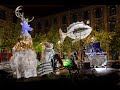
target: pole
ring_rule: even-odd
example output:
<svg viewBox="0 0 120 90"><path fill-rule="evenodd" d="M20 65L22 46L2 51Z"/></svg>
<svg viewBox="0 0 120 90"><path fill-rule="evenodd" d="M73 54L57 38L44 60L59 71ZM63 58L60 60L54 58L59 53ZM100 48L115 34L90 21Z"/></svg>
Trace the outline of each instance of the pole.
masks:
<svg viewBox="0 0 120 90"><path fill-rule="evenodd" d="M82 47L83 49L82 44L82 40L80 40L80 61L82 61L82 55L83 57L82 52Z"/></svg>

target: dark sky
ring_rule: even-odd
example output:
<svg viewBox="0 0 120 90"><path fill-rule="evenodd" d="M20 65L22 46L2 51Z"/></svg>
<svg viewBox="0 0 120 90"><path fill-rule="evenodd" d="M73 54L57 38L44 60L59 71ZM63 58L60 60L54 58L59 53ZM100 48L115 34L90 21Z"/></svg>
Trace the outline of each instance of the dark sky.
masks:
<svg viewBox="0 0 120 90"><path fill-rule="evenodd" d="M14 10L15 10L16 7L20 5L24 6L23 7L23 12L28 15L33 16L45 16L53 14L64 11L73 9L80 8L84 6L92 5L96 4L94 5L99 4L97 5L106 4L106 0L87 0L89 1L85 0L0 0L1 1L0 3ZM109 4L111 1L109 0Z"/></svg>
<svg viewBox="0 0 120 90"><path fill-rule="evenodd" d="M84 5L79 5L75 7L68 6L63 4L46 4L42 5L22 5L23 7L23 12L28 15L33 15L38 16L36 15L40 16L44 16L53 14L58 13L60 12L69 10L74 9L76 8L86 6ZM15 8L19 5L4 5L6 6L14 10L15 10Z"/></svg>

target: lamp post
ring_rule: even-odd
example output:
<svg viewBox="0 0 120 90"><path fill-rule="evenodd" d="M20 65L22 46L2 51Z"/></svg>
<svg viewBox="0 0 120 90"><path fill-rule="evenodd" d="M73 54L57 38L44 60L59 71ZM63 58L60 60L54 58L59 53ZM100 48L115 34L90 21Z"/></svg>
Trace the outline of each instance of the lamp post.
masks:
<svg viewBox="0 0 120 90"><path fill-rule="evenodd" d="M62 57L61 45L61 41L58 41L58 48L60 53L60 57Z"/></svg>
<svg viewBox="0 0 120 90"><path fill-rule="evenodd" d="M90 23L90 21L88 19L86 23L88 26Z"/></svg>
<svg viewBox="0 0 120 90"><path fill-rule="evenodd" d="M84 56L85 52L83 46L83 42L81 38L81 31L80 33L80 61L83 61L84 60ZM89 19L88 21L87 19L86 24L89 25L90 23Z"/></svg>
<svg viewBox="0 0 120 90"><path fill-rule="evenodd" d="M81 39L80 40L80 61L84 60L83 59L83 43Z"/></svg>
<svg viewBox="0 0 120 90"><path fill-rule="evenodd" d="M94 42L94 37L91 37L91 42Z"/></svg>

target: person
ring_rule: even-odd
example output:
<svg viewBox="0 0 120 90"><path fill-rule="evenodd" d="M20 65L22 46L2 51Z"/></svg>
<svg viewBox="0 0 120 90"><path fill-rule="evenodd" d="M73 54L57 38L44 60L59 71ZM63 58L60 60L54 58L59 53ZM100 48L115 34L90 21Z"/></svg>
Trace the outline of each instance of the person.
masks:
<svg viewBox="0 0 120 90"><path fill-rule="evenodd" d="M69 58L68 57L66 51L64 51L63 54L63 59Z"/></svg>
<svg viewBox="0 0 120 90"><path fill-rule="evenodd" d="M78 53L75 49L73 53L74 55L74 60L78 60Z"/></svg>
<svg viewBox="0 0 120 90"><path fill-rule="evenodd" d="M77 59L78 61L77 51L75 50L71 53L70 57L71 55L70 59L72 64L73 64L73 68L76 69L77 69L78 65Z"/></svg>
<svg viewBox="0 0 120 90"><path fill-rule="evenodd" d="M53 61L54 60L53 66L54 70L55 71L57 67L57 62L59 62L60 66L58 68L62 69L64 67L62 59L60 58L60 54L59 53L55 53L54 57Z"/></svg>
<svg viewBox="0 0 120 90"><path fill-rule="evenodd" d="M44 49L44 52L43 50L42 56L40 62L39 69L38 70L38 74L41 76L49 74L53 72L52 64L51 60L53 57L53 44L52 44L48 42L45 42L43 43L44 47L43 45Z"/></svg>

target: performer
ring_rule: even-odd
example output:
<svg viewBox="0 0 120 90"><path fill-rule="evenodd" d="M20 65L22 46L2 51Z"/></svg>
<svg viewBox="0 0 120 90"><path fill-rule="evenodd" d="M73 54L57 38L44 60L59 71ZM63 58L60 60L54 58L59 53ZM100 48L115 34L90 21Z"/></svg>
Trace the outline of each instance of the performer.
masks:
<svg viewBox="0 0 120 90"><path fill-rule="evenodd" d="M25 19L23 15L24 14L22 14L18 11L22 9L20 8L23 6L18 6L15 11L16 16L19 18L21 18L22 22L21 24L22 26L22 31L19 39L18 40L17 44L13 47L13 55L10 60L10 64L12 69L16 75L18 80L19 78L24 77L22 78L36 77L37 75L37 60L38 62L37 58L36 60L37 56L35 52L32 47L32 40L31 36L28 32L28 31L32 31L33 30L28 23L28 19Z"/></svg>
<svg viewBox="0 0 120 90"><path fill-rule="evenodd" d="M43 50L41 61L39 67L38 72L40 76L52 73L53 72L52 63L51 61L53 58L54 53L53 48L53 44L51 43L45 42L43 43L44 47L44 52Z"/></svg>

